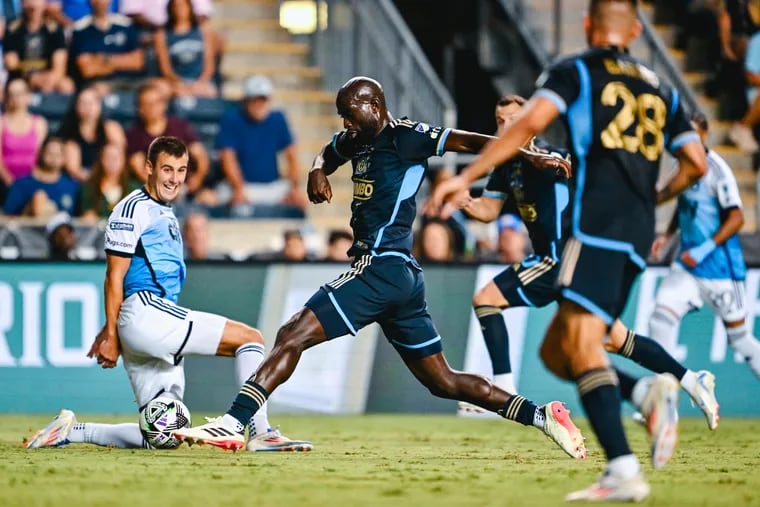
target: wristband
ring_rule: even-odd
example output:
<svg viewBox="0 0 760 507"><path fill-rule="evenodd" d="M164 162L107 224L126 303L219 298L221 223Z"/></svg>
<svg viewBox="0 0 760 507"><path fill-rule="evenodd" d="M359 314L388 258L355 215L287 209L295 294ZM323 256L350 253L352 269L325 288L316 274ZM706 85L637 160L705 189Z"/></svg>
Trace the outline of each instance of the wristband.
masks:
<svg viewBox="0 0 760 507"><path fill-rule="evenodd" d="M701 244L689 250L688 251L689 255L694 259L697 264L701 263L716 247L715 243L711 238Z"/></svg>

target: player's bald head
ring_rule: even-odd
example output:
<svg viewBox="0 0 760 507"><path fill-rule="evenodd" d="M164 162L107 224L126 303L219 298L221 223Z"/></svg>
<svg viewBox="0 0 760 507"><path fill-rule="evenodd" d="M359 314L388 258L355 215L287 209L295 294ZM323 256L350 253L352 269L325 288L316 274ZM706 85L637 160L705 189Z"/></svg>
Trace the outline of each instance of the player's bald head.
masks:
<svg viewBox="0 0 760 507"><path fill-rule="evenodd" d="M363 76L358 76L350 79L338 90L336 102L340 108L340 102L348 100L352 102L360 102L369 103L375 101L385 107L385 98L383 88L379 82L371 78Z"/></svg>
<svg viewBox="0 0 760 507"><path fill-rule="evenodd" d="M590 0L587 19L585 20L587 36L591 45L608 45L625 46L640 33L640 25L637 15L637 0Z"/></svg>

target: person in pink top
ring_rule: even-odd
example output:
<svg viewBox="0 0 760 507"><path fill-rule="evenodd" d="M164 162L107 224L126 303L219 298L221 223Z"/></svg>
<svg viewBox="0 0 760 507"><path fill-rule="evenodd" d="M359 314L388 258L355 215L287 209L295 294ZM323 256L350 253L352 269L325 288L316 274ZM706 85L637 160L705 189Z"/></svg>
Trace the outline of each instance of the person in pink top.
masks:
<svg viewBox="0 0 760 507"><path fill-rule="evenodd" d="M29 112L30 91L26 82L20 78L9 81L6 87L6 99L5 112L0 118L0 181L8 187L17 179L24 177L30 174L35 165L39 148L47 133L47 123L44 118Z"/></svg>

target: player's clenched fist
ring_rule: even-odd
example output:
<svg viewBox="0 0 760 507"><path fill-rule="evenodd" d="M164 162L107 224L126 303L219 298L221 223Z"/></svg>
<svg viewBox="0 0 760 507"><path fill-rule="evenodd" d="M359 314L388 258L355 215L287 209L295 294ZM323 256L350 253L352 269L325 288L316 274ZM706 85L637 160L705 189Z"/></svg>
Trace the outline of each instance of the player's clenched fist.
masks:
<svg viewBox="0 0 760 507"><path fill-rule="evenodd" d="M89 357L93 357L97 358L97 362L104 368L114 368L120 354L120 345L118 337L110 332L104 327L98 334L92 346L87 355Z"/></svg>
<svg viewBox="0 0 760 507"><path fill-rule="evenodd" d="M310 201L315 204L321 203L325 201L330 202L332 197L332 193L331 186L323 169L314 169L309 174L307 186L307 193Z"/></svg>

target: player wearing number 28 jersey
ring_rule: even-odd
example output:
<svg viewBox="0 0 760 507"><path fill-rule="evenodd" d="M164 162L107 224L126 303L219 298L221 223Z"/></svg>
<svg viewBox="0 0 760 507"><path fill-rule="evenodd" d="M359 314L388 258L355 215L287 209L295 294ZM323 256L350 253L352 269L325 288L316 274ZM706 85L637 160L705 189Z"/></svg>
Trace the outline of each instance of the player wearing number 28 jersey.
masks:
<svg viewBox="0 0 760 507"><path fill-rule="evenodd" d="M616 47L595 47L578 56L571 57L557 63L542 76L536 95L550 99L563 115L572 133L572 150L576 165L575 195L571 204L571 244L566 248L561 282L564 296L611 323L622 311L631 284L636 274L645 267L645 259L654 238L655 224L655 187L658 176L659 160L664 148L675 151L689 141L700 141L682 110L678 92L664 83L650 70L639 63L624 50ZM624 276L604 277L603 272L625 272ZM596 265L593 271L585 268Z"/></svg>

